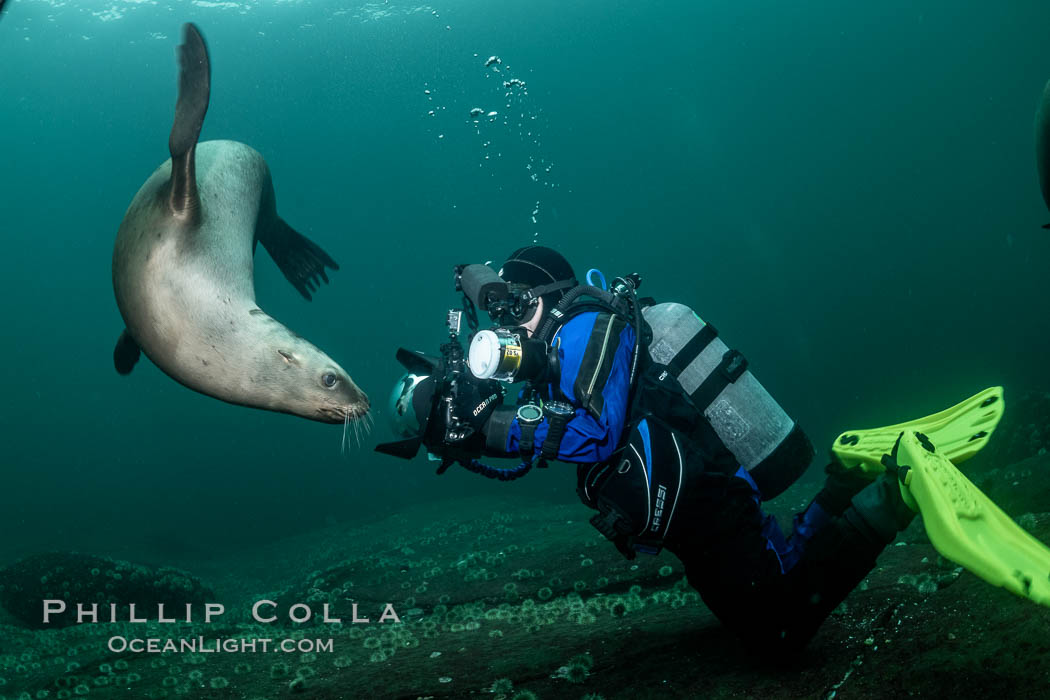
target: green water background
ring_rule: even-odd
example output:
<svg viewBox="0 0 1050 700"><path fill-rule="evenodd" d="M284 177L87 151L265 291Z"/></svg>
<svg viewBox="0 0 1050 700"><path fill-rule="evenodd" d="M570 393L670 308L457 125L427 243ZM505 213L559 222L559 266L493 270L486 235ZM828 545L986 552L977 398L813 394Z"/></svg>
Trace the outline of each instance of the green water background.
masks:
<svg viewBox="0 0 1050 700"><path fill-rule="evenodd" d="M938 409L992 384L1005 384L1008 394L1047 387L1047 211L1039 196L1033 159L1032 115L1050 70L1050 4L1043 2L655 2L514 0L423 5L310 2L208 7L182 2L113 4L124 16L103 21L98 4L11 1L0 21L0 230L3 234L0 495L0 562L43 549L77 549L159 561L216 554L337 522L360 522L437 500L454 512L462 496L511 495L523 502L573 502L574 469L563 465L512 484L490 482L458 470L438 479L423 458L407 463L370 452L385 432L384 400L400 370L392 356L398 344L426 350L441 341L445 309L456 303L449 269L457 262L496 260L532 240L561 249L578 268L643 274L645 294L690 304L750 359L754 372L823 449L840 430L898 421ZM174 48L182 21L197 21L209 43L213 69L212 102L201 137L239 139L262 151L272 169L281 216L325 248L343 267L310 304L300 299L260 248L255 285L261 307L333 355L372 398L379 430L346 458L340 455L341 428L228 405L178 386L144 359L129 378L115 375L110 354L123 326L110 287L110 257L116 229L135 191L166 155L175 94ZM504 78L525 79L529 90L505 125ZM470 122L473 106L502 113L495 121ZM489 55L501 56L503 74L482 65Z"/></svg>

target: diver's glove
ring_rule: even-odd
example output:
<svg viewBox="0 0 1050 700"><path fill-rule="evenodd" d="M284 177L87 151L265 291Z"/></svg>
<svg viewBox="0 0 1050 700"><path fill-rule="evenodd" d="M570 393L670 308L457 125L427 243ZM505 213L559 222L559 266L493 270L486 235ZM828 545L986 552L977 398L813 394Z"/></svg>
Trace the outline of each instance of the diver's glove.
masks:
<svg viewBox="0 0 1050 700"><path fill-rule="evenodd" d="M468 426L464 429L458 426L448 429L448 415L443 405L435 414L433 430L428 430L423 439L423 444L430 456L440 458L445 462L467 461L478 458L483 452L485 437L482 433L473 430ZM439 473L445 471L443 466Z"/></svg>
<svg viewBox="0 0 1050 700"><path fill-rule="evenodd" d="M430 454L454 460L463 460L477 458L482 454L485 444L484 427L489 418L503 400L503 391L498 382L491 380L480 380L465 372L457 377L454 384L433 399L436 404L431 421L425 432L423 443Z"/></svg>
<svg viewBox="0 0 1050 700"><path fill-rule="evenodd" d="M467 372L462 374L457 378L454 391L453 406L453 412L459 422L470 426L474 433L480 433L483 427L497 407L502 404L504 394L503 389L499 382L489 379L479 379Z"/></svg>

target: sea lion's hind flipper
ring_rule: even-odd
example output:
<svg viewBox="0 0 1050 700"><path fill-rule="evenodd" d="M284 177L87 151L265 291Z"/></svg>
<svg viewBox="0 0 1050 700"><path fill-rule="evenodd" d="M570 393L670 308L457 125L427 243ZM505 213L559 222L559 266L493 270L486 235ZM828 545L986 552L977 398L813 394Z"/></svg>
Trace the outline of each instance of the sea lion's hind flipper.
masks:
<svg viewBox="0 0 1050 700"><path fill-rule="evenodd" d="M195 25L188 23L184 25L184 40L177 50L179 69L179 86L173 126L169 138L169 150L172 160L171 187L169 205L174 215L183 216L194 222L198 220L200 207L195 172L195 148L209 103L210 93L210 62L204 40Z"/></svg>
<svg viewBox="0 0 1050 700"><path fill-rule="evenodd" d="M118 373L122 375L129 375L140 357L141 352L139 346L125 328L118 339L113 355L115 368Z"/></svg>
<svg viewBox="0 0 1050 700"><path fill-rule="evenodd" d="M280 217L276 217L274 224L265 231L260 232L259 240L266 249L288 281L309 301L322 280L327 283L328 279L325 266L337 271L340 267L327 253L316 244L290 227Z"/></svg>

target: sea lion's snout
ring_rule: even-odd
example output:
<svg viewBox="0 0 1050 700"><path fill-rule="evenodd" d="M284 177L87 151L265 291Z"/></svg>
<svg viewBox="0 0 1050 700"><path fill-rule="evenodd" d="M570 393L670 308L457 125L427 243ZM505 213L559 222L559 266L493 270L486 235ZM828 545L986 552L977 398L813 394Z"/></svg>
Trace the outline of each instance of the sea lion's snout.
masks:
<svg viewBox="0 0 1050 700"><path fill-rule="evenodd" d="M322 390L327 394L322 403L317 409L318 420L335 423L340 423L364 417L368 414L370 407L370 402L367 396L353 381L347 373L339 367L323 369L320 379Z"/></svg>
<svg viewBox="0 0 1050 700"><path fill-rule="evenodd" d="M346 411L350 419L358 418L367 414L370 408L370 402L366 394L362 391L347 376L346 380L350 388L350 399L346 406Z"/></svg>

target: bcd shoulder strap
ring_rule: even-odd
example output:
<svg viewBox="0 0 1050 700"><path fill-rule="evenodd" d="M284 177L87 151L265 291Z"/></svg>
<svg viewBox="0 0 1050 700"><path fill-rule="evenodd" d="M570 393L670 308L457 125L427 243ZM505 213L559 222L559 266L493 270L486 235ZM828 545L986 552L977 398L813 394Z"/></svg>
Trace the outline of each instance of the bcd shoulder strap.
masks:
<svg viewBox="0 0 1050 700"><path fill-rule="evenodd" d="M601 312L597 315L586 346L573 388L574 395L595 419L600 419L604 406L603 390L611 372L620 343L621 333L628 324L623 317L605 312Z"/></svg>

